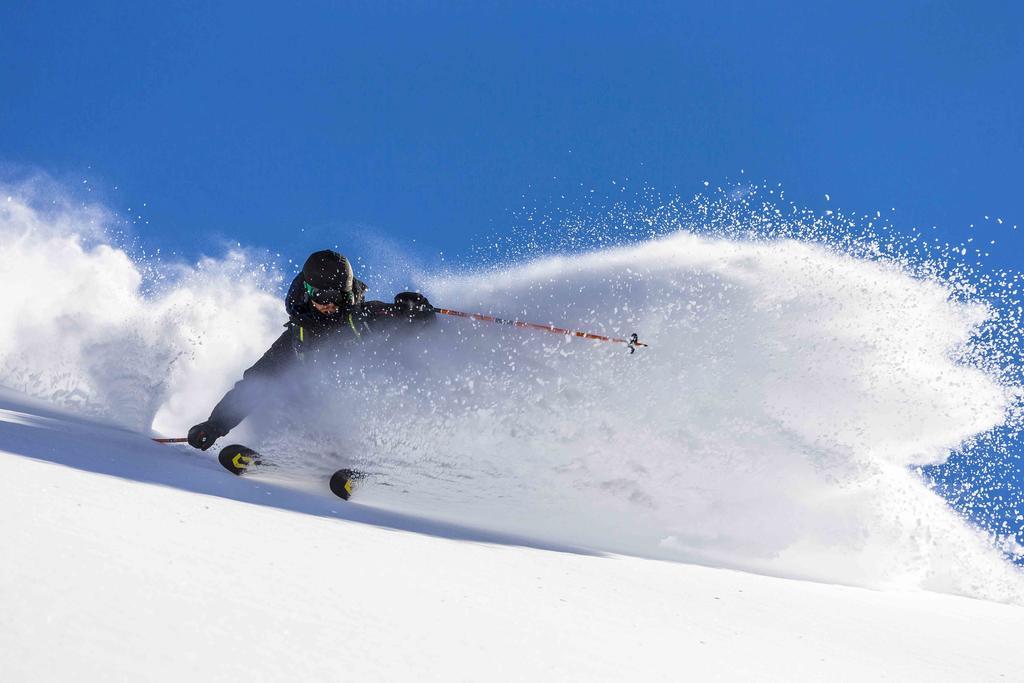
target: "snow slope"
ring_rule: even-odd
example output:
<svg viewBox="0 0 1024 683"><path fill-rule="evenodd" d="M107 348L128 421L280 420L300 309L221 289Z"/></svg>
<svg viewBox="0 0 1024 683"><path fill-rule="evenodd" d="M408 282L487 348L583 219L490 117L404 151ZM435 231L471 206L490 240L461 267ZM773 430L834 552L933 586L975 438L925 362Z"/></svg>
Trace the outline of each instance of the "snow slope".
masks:
<svg viewBox="0 0 1024 683"><path fill-rule="evenodd" d="M210 455L156 445L129 431L71 415L7 391L0 395L0 666L3 681L98 680L752 680L1020 680L1017 643L1024 624L1024 607L920 591L876 591L648 559L600 554L396 514L361 502L343 503L322 492L322 482L285 486L257 479L237 479L220 470Z"/></svg>
<svg viewBox="0 0 1024 683"><path fill-rule="evenodd" d="M226 475L208 454L153 444L143 434L179 435L201 418L282 329L281 283L292 276L265 256L241 248L193 264L129 254L106 230L111 218L99 207L73 205L50 187L17 187L0 207L0 388L0 584L0 680L338 679L672 679L684 678L974 680L1021 677L1013 658L1024 602L1024 578L1003 552L1019 552L1020 518L998 538L970 525L930 488L917 466L937 463L996 429L1015 436L1021 424L1020 321L979 294L978 282L936 275L928 262L882 257L879 243L859 253L841 241L774 239L800 232L782 224L772 237L675 231L629 246L519 261L502 271L434 273L416 280L435 304L625 335L635 331L651 346L630 357L619 347L444 318L416 335L363 340L264 387L269 401L226 440L254 444L281 467L243 480ZM325 477L345 463L373 474L350 505L325 493ZM376 279L372 294L386 299L404 280ZM1009 482L979 476L977 485L997 494Z"/></svg>

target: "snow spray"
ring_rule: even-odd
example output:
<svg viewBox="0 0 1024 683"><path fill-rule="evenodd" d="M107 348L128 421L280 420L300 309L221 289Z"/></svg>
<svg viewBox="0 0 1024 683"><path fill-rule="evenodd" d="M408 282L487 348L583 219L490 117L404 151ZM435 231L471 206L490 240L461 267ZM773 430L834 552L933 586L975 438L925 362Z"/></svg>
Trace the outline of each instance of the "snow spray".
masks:
<svg viewBox="0 0 1024 683"><path fill-rule="evenodd" d="M926 484L919 467L942 462L967 443L1016 419L1020 388L993 360L996 347L978 341L995 315L990 304L945 275L922 272L919 262L873 257L867 250L796 231L751 235L700 229L676 220L671 229L628 244L518 261L512 266L419 277L418 286L433 302L500 316L554 323L622 339L638 329L651 347L630 356L611 344L445 318L407 338L371 339L313 370L320 387L315 403L291 412L278 403L243 424L245 440L295 470L325 468L310 452L376 474L382 485L361 490L363 503L591 548L780 575L886 588L922 588L1004 600L1021 600L1021 576L989 535L969 524ZM191 264L133 257L102 234L102 210L43 206L31 194L15 188L0 196L0 285L5 293L0 331L0 383L90 413L175 435L197 422L279 333L285 318L279 292L286 274L241 248Z"/></svg>

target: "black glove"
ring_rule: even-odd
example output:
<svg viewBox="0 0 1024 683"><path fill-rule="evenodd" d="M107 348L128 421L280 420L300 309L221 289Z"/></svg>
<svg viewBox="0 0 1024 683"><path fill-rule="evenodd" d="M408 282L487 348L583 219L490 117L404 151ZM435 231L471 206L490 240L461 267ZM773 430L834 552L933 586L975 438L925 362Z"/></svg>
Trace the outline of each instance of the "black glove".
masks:
<svg viewBox="0 0 1024 683"><path fill-rule="evenodd" d="M210 448L217 439L227 434L227 430L225 430L217 424L211 421L206 421L193 426L189 431L187 436L188 442L193 447L204 451Z"/></svg>
<svg viewBox="0 0 1024 683"><path fill-rule="evenodd" d="M410 318L418 320L432 320L435 316L434 309L425 296L421 294L413 292L401 292L394 297L394 303L403 313L407 314Z"/></svg>

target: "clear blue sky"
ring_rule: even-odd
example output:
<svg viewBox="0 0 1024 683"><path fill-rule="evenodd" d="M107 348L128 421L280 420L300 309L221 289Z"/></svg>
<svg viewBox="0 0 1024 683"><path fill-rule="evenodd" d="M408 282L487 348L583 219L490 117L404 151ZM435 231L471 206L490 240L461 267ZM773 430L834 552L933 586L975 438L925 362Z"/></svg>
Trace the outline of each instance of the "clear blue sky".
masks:
<svg viewBox="0 0 1024 683"><path fill-rule="evenodd" d="M43 0L5 6L0 23L0 164L41 169L75 185L88 178L98 197L120 211L144 212L150 225L139 227L146 244L189 254L218 252L209 234L299 256L330 235L364 224L402 244L416 238L421 253L459 253L484 234L506 230L522 200L546 202L570 186L601 187L624 179L687 195L746 170L746 177L784 183L790 199L817 208L829 192L832 206L859 212L895 209L901 228L938 226L944 237L962 238L974 222L985 239L1000 239L998 261L1021 265L1024 240L1011 241L1013 223L1024 229L1024 96L1024 10L1019 2L896 2L448 3L306 2L302 3L54 2Z"/></svg>

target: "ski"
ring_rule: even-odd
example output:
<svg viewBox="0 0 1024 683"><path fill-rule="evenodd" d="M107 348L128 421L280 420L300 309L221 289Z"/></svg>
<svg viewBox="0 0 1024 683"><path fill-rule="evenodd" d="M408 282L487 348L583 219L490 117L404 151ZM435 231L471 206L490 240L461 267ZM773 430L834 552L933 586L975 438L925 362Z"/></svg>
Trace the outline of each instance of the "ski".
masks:
<svg viewBox="0 0 1024 683"><path fill-rule="evenodd" d="M232 444L221 449L218 456L218 462L228 471L239 477L250 469L264 467L269 465L257 451L240 444ZM364 474L353 469L343 468L334 472L329 481L329 488L333 494L344 500L350 500L356 482L364 478Z"/></svg>
<svg viewBox="0 0 1024 683"><path fill-rule="evenodd" d="M329 484L330 490L337 496L344 500L348 500L352 494L355 482L363 478L364 474L347 468L343 468L336 471L331 477Z"/></svg>
<svg viewBox="0 0 1024 683"><path fill-rule="evenodd" d="M233 474L240 476L252 467L262 465L263 461L259 453L243 445L237 444L232 444L221 449L218 456L219 463L227 470Z"/></svg>

